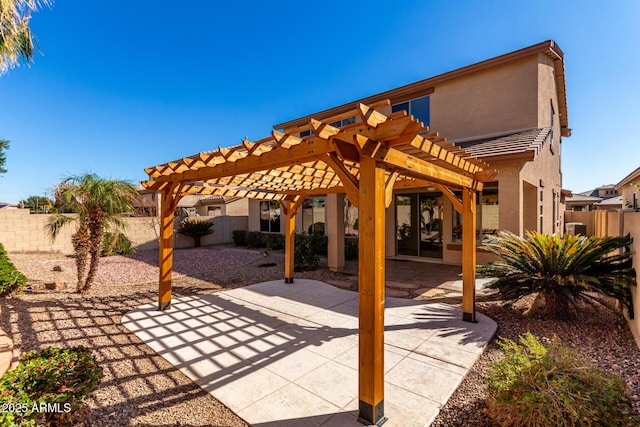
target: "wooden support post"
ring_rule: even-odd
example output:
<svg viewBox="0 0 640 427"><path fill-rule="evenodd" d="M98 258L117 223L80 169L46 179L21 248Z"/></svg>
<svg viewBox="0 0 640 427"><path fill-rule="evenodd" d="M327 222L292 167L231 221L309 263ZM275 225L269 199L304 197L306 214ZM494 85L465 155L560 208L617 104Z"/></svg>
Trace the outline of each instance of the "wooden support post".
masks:
<svg viewBox="0 0 640 427"><path fill-rule="evenodd" d="M369 425L381 425L387 420L384 416L384 318L385 290L385 174L384 169L377 167L375 160L363 154L360 161L359 210L359 331L359 421Z"/></svg>
<svg viewBox="0 0 640 427"><path fill-rule="evenodd" d="M328 246L327 263L330 271L342 271L345 264L345 238L344 215L345 209L344 194L339 193L335 194L327 194L325 207L326 211L326 217L332 219L326 222L326 233L328 237Z"/></svg>
<svg viewBox="0 0 640 427"><path fill-rule="evenodd" d="M173 252L174 210L177 203L174 199L173 191L176 185L170 185L162 190L161 199L160 233L159 246L159 310L161 311L169 309L171 305L172 289L172 274Z"/></svg>
<svg viewBox="0 0 640 427"><path fill-rule="evenodd" d="M281 201L281 210L285 215L285 272L284 276L285 283L293 283L294 279L295 227L295 216L297 213L305 198L302 194L291 199Z"/></svg>
<svg viewBox="0 0 640 427"><path fill-rule="evenodd" d="M475 315L475 293L476 269L476 190L469 188L463 188L462 195L462 212L463 220L462 234L462 266L463 284L462 307L464 321L472 322L476 322Z"/></svg>

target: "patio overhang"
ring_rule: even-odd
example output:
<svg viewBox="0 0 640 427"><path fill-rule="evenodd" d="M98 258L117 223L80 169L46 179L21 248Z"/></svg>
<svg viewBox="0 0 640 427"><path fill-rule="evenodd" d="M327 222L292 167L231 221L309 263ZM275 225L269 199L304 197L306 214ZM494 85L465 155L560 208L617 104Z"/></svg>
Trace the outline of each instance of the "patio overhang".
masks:
<svg viewBox="0 0 640 427"><path fill-rule="evenodd" d="M279 201L285 216L285 282L292 283L294 274L294 217L306 197L313 194L345 193L351 202L359 207L359 383L360 417L365 423L381 425L384 421L383 386L384 301L385 275L384 266L385 208L390 205L394 188L406 188L413 185L432 185L442 190L463 217L463 285L462 308L464 320L475 322L476 218L476 191L481 190L484 182L493 181L497 173L486 163L434 133L413 117L402 111L387 115L380 112L391 103L387 100L370 106L359 103L355 109L321 120L310 118L307 123L283 132L273 131L269 137L254 142L244 141L238 146L217 149L145 169L151 180L141 183L145 188L161 191L160 273L159 284L159 309L164 310L170 307L171 293L173 214L181 197L192 194L230 196ZM339 128L329 124L346 117L357 116L356 123ZM462 190L461 200L453 193L452 189Z"/></svg>

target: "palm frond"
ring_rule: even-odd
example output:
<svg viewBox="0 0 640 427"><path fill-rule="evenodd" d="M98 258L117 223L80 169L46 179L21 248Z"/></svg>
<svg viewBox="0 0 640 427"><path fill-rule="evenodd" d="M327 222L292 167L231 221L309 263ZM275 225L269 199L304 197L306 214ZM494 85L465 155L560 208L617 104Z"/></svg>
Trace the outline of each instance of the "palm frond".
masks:
<svg viewBox="0 0 640 427"><path fill-rule="evenodd" d="M52 242L56 239L61 229L68 224L76 221L75 217L69 215L57 214L52 214L45 225L45 230L48 236Z"/></svg>

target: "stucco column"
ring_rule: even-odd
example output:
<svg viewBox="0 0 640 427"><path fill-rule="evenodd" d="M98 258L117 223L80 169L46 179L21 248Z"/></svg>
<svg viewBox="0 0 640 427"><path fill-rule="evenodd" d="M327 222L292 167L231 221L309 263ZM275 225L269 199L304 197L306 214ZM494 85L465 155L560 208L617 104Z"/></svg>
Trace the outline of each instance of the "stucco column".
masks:
<svg viewBox="0 0 640 427"><path fill-rule="evenodd" d="M344 211L345 205L344 198L344 194L328 194L326 198L326 203L325 207L326 211L326 231L328 238L328 268L332 271L342 271L344 267L345 263L344 244L345 240L344 231Z"/></svg>

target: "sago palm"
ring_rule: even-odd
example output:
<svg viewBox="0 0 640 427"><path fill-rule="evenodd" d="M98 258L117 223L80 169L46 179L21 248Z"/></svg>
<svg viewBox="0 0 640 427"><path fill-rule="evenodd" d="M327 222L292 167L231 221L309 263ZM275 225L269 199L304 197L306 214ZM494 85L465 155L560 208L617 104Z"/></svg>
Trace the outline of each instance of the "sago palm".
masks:
<svg viewBox="0 0 640 427"><path fill-rule="evenodd" d="M72 208L77 215L69 215L55 214L49 220L46 226L47 232L54 241L62 227L73 222L78 222L77 230L72 236L72 241L77 270L77 291L84 294L88 292L93 282L98 267L103 241L106 226L113 226L117 229L124 229L123 215L134 211L134 202L140 198L139 193L131 183L121 180L104 179L94 174L87 173L82 175L72 176L61 182L55 190L56 201Z"/></svg>
<svg viewBox="0 0 640 427"><path fill-rule="evenodd" d="M209 229L213 226L213 223L208 220L203 220L186 218L182 222L177 232L180 234L193 238L194 242L194 247L201 247L201 238L206 235L212 234L214 231Z"/></svg>
<svg viewBox="0 0 640 427"><path fill-rule="evenodd" d="M604 296L616 299L633 317L633 304L630 287L635 285L635 271L632 266L632 254L627 250L632 241L631 236L619 237L599 237L545 235L538 232L528 232L525 239L508 232L501 232L484 245L485 249L501 257L501 260L477 268L480 273L497 278L488 288L497 290L498 296L509 305L529 295L538 294L531 308L531 313L539 309L550 315L558 318L567 317L577 313L577 302L582 301L589 303L597 302L609 308L614 309Z"/></svg>

